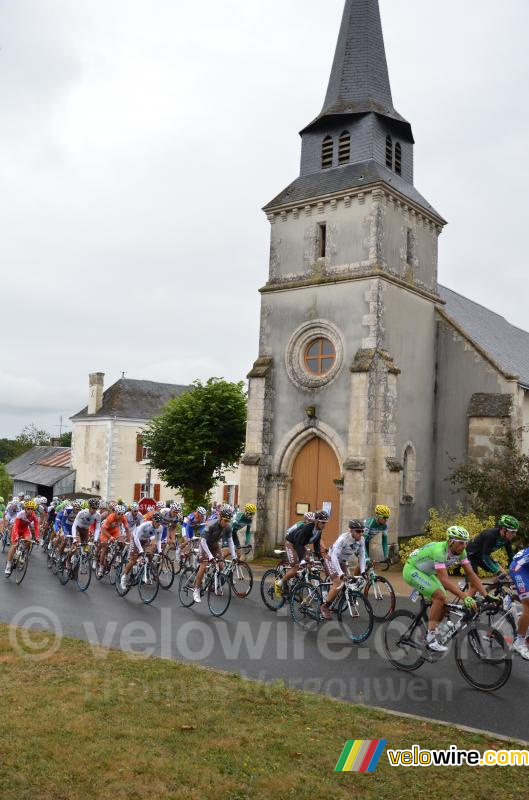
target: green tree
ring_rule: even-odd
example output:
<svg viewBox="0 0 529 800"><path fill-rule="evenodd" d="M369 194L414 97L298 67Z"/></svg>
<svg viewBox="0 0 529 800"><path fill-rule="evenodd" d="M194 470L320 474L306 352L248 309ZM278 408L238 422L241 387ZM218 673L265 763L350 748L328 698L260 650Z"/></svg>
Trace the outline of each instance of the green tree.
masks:
<svg viewBox="0 0 529 800"><path fill-rule="evenodd" d="M59 441L60 442L60 446L65 447L71 447L72 439L72 433L70 430L69 432L65 432L61 434Z"/></svg>
<svg viewBox="0 0 529 800"><path fill-rule="evenodd" d="M49 445L50 441L50 434L44 430L37 428L33 423L26 426L16 438L16 441L23 452L35 446L42 445Z"/></svg>
<svg viewBox="0 0 529 800"><path fill-rule="evenodd" d="M12 493L12 481L4 467L3 464L0 464L0 495L7 501L8 496Z"/></svg>
<svg viewBox="0 0 529 800"><path fill-rule="evenodd" d="M24 451L20 449L20 445L14 440L3 438L0 441L0 463L6 464L7 463L15 458Z"/></svg>
<svg viewBox="0 0 529 800"><path fill-rule="evenodd" d="M529 532L529 456L524 454L521 449L521 432L506 431L503 435L494 439L495 450L485 459L478 461L470 460L454 469L448 479L457 489L465 491L471 508L479 517L492 516L497 519L504 514L511 514L520 520L526 537Z"/></svg>
<svg viewBox="0 0 529 800"><path fill-rule="evenodd" d="M242 453L245 439L246 411L246 395L243 382L233 383L217 378L211 378L204 384L197 380L194 384L194 388L168 403L160 416L151 421L143 436L144 442L151 450L150 462L169 486L181 492L188 507L207 502L207 496L217 480L222 479L222 469L237 463Z"/></svg>

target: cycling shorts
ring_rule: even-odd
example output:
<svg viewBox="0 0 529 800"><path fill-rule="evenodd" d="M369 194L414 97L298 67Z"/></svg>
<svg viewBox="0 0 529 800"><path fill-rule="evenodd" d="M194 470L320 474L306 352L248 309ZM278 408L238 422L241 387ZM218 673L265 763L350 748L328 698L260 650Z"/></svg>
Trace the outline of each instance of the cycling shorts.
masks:
<svg viewBox="0 0 529 800"><path fill-rule="evenodd" d="M29 540L32 538L30 529L27 528L20 533L18 533L15 526L14 526L11 533L11 543L16 544L20 538L25 540Z"/></svg>
<svg viewBox="0 0 529 800"><path fill-rule="evenodd" d="M525 600L529 599L529 565L524 565L517 571L510 569L510 576L514 583L520 600Z"/></svg>
<svg viewBox="0 0 529 800"><path fill-rule="evenodd" d="M430 575L419 570L410 564L406 563L403 570L403 577L406 583L413 587L425 598L430 600L436 591L442 591L446 598L446 591L439 580L436 575Z"/></svg>
<svg viewBox="0 0 529 800"><path fill-rule="evenodd" d="M122 537L122 533L119 528L106 529L108 530L101 529L101 533L100 538L102 543L108 543L113 540L117 540Z"/></svg>

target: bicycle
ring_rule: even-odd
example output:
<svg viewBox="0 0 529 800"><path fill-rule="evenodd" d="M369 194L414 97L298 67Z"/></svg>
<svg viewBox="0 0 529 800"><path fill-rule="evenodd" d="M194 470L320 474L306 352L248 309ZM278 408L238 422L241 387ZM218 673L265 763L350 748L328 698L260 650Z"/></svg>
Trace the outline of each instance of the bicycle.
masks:
<svg viewBox="0 0 529 800"><path fill-rule="evenodd" d="M138 586L139 595L143 603L147 605L151 604L157 596L160 585L157 566L153 556L151 561L147 554L141 553L138 559L132 570L128 574L129 581L124 589L121 585L121 578L126 561L122 561L116 568L116 574L115 587L117 592L120 597L125 597L134 586Z"/></svg>
<svg viewBox="0 0 529 800"><path fill-rule="evenodd" d="M2 538L2 552L11 546L11 524L6 524L3 531Z"/></svg>
<svg viewBox="0 0 529 800"><path fill-rule="evenodd" d="M301 581L320 580L324 576L323 565L320 561L310 560L304 565L300 567L298 574L289 580L289 584L279 597L276 593L275 586L277 580L282 580L291 567L286 558L284 550L275 550L274 552L280 559L278 565L274 568L268 570L263 574L260 585L260 591L263 602L268 609L276 612L281 609L290 598L291 593L296 584Z"/></svg>
<svg viewBox="0 0 529 800"><path fill-rule="evenodd" d="M231 601L231 583L226 573L219 568L220 559L215 559L213 563L209 563L201 583L200 590L201 597L207 594L207 602L210 613L216 617L221 617L226 613ZM194 594L196 576L199 566L195 568L188 567L184 569L180 576L178 592L180 602L184 607L189 608L194 604Z"/></svg>
<svg viewBox="0 0 529 800"><path fill-rule="evenodd" d="M378 622L384 622L389 619L395 610L396 602L396 596L392 585L389 580L383 577L376 575L375 569L378 563L372 562L366 569L366 583L364 593L367 600L369 600L373 613L374 619Z"/></svg>
<svg viewBox="0 0 529 800"><path fill-rule="evenodd" d="M108 574L111 585L115 585L116 577L116 570L119 563L121 563L122 554L124 547L122 542L112 539L109 544L103 569L101 569L100 564L97 564L96 571L96 580L101 581ZM90 546L90 552L91 560L94 560L94 547Z"/></svg>
<svg viewBox="0 0 529 800"><path fill-rule="evenodd" d="M234 559L236 560L226 559L226 564L225 573L230 581L232 590L237 597L242 599L248 597L252 590L254 581L253 577L253 573L248 563L242 560ZM240 548L240 551L246 555L250 553L252 549L252 545L247 545Z"/></svg>
<svg viewBox="0 0 529 800"><path fill-rule="evenodd" d="M400 563L400 559L398 551L398 546L395 544L391 544L389 547L388 557L376 563L384 572L388 571L390 567Z"/></svg>
<svg viewBox="0 0 529 800"><path fill-rule="evenodd" d="M485 588L489 589L499 597L496 603L492 602L488 608L487 613L490 624L495 628L500 631L507 644L512 647L517 635L517 616L521 614L520 601L517 593L508 576L503 577L505 578L500 577L491 583L484 583ZM463 591L467 591L469 587L468 581L460 581L460 587Z"/></svg>
<svg viewBox="0 0 529 800"><path fill-rule="evenodd" d="M369 638L373 629L374 617L369 600L364 592L364 579L352 577L343 582L340 590L329 605L330 611L337 614L338 623L343 634L347 639L356 644L364 642ZM313 578L309 581L300 581L295 584L290 595L290 610L293 621L306 631L316 630L324 619L321 613L321 605L325 602L333 583L329 578L323 581Z"/></svg>
<svg viewBox="0 0 529 800"><path fill-rule="evenodd" d="M90 545L86 544L79 545L75 544L69 549L70 567L67 566L67 560L68 556L66 553L59 559L58 572L58 577L61 584L66 585L71 580L75 580L77 587L80 592L86 592L91 582L92 570L91 560L92 560Z"/></svg>
<svg viewBox="0 0 529 800"><path fill-rule="evenodd" d="M169 590L173 585L175 578L175 561L172 560L167 553L162 552L159 557L158 564L158 575L160 586L163 590Z"/></svg>
<svg viewBox="0 0 529 800"><path fill-rule="evenodd" d="M480 623L480 616L487 613L488 605L482 605L476 613L466 609L455 603L448 603L445 607L448 616L440 625L442 643L446 644L454 639L454 655L457 666L465 681L478 690L488 692L501 688L509 679L512 669L512 660L510 650L501 633L487 622ZM417 670L426 662L436 663L446 654L428 650L426 642L429 603L421 595L421 605L417 613L406 610L398 610L386 623L383 630L383 646L387 659L398 669L409 672Z"/></svg>
<svg viewBox="0 0 529 800"><path fill-rule="evenodd" d="M12 570L11 574L15 574L15 583L20 586L26 574L29 560L33 547L34 543L33 539L25 539L19 538L17 544L15 552L12 561ZM9 578L10 574L5 576Z"/></svg>

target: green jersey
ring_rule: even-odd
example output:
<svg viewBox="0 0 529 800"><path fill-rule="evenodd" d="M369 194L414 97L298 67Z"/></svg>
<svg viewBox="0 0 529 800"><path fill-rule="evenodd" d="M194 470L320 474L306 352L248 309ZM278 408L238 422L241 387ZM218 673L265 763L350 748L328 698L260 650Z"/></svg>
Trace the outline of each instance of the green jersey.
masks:
<svg viewBox="0 0 529 800"><path fill-rule="evenodd" d="M466 550L458 555L452 553L449 549L449 545L448 541L440 542L432 542L416 550L410 554L407 563L414 568L428 575L435 575L437 570L442 569L447 569L457 564L469 564Z"/></svg>

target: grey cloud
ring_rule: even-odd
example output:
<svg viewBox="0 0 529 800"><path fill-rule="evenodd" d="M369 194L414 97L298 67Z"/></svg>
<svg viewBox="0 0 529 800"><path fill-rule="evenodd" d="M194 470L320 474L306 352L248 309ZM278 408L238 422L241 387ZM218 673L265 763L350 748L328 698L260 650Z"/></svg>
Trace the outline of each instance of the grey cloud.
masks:
<svg viewBox="0 0 529 800"><path fill-rule="evenodd" d="M266 282L269 228L260 208L298 174L300 129L316 115L322 105L342 9L342 0L310 0L226 0L187 4L166 0L17 0L0 4L0 180L1 258L3 308L0 364L6 376L0 384L0 436L13 433L35 419L55 425L60 414L76 413L85 403L87 373L96 369L107 373L107 385L125 371L132 377L181 383L215 374L242 379L258 354L259 288ZM440 275L442 282L503 314L522 327L525 323L525 194L529 116L524 106L529 67L525 43L529 12L527 0L447 0L441 5L419 0L380 0L396 107L413 123L416 140L416 185L450 223L441 240ZM28 374L39 390L23 388Z"/></svg>

